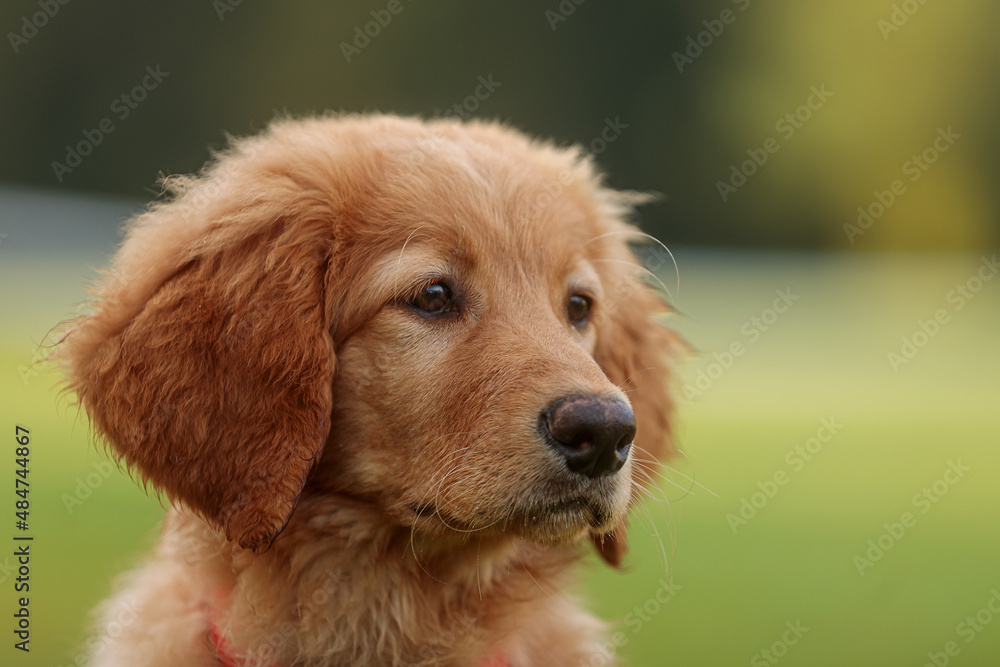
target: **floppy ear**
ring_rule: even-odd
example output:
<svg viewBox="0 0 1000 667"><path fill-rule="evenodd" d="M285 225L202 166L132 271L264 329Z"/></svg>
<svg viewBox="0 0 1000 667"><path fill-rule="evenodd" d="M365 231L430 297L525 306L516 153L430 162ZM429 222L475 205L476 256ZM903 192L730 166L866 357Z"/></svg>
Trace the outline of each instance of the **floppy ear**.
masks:
<svg viewBox="0 0 1000 667"><path fill-rule="evenodd" d="M278 220L242 230L211 225L174 259L162 259L169 251L151 242L149 229L134 228L119 254L118 266L98 294L95 313L78 322L68 333L59 352L68 370L69 383L117 458L171 498L195 510L241 546L259 552L266 549L288 521L310 471L318 460L329 431L335 361L326 297L331 246L329 223ZM143 270L161 274L138 298L129 283L150 280ZM148 267L137 266L136 258L146 253ZM221 228L228 236L221 240L211 234ZM169 238L160 228L159 241Z"/></svg>
<svg viewBox="0 0 1000 667"><path fill-rule="evenodd" d="M654 291L636 276L641 269L629 252L623 248L622 257L614 260L613 278L603 311L597 319L597 340L595 359L612 382L623 388L631 403L636 417L637 427L633 456L647 468L655 466L657 461L670 455L673 451L671 433L673 403L669 388L671 354L681 347L678 337L668 328L654 319L655 315L670 312L669 308ZM626 527L623 521L609 534L592 536L600 556L612 566L619 567L627 549ZM634 488L642 486L636 474L633 482Z"/></svg>

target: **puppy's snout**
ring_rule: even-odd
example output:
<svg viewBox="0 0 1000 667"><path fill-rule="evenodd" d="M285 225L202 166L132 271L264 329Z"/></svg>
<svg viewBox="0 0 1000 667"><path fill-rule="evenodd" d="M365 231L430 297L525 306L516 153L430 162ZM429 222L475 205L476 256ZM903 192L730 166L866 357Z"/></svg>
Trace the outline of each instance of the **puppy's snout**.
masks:
<svg viewBox="0 0 1000 667"><path fill-rule="evenodd" d="M613 474L620 470L627 460L636 431L636 424L633 410L619 398L608 398L592 395L574 395L557 399L541 412L540 425L547 442L564 460L571 471L592 478Z"/></svg>

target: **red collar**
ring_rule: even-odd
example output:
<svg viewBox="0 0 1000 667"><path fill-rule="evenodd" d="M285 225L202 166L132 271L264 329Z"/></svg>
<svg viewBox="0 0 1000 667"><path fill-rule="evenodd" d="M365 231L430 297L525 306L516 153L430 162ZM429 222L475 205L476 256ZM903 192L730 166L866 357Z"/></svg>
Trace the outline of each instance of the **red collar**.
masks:
<svg viewBox="0 0 1000 667"><path fill-rule="evenodd" d="M231 641L221 633L218 622L222 611L222 605L228 603L228 599L231 592L231 588L221 586L217 589L215 603L211 608L209 614L209 620L208 637L217 658L222 667L245 667L245 661L237 655ZM480 667L510 667L508 660L503 653L498 652L481 661ZM277 662L271 667L281 667Z"/></svg>
<svg viewBox="0 0 1000 667"><path fill-rule="evenodd" d="M214 602L209 610L209 620L208 637L219 663L224 667L245 667L245 661L236 655L235 648L230 640L220 630L219 623L224 611L229 605L229 599L232 591L231 587L219 586L216 590ZM280 667L276 663L273 667Z"/></svg>
<svg viewBox="0 0 1000 667"><path fill-rule="evenodd" d="M481 667L510 667L506 658L503 654L499 652L481 662Z"/></svg>
<svg viewBox="0 0 1000 667"><path fill-rule="evenodd" d="M236 658L233 653L233 648L231 642L222 635L213 619L210 623L209 634L209 638L219 662L223 667L244 667L243 660Z"/></svg>

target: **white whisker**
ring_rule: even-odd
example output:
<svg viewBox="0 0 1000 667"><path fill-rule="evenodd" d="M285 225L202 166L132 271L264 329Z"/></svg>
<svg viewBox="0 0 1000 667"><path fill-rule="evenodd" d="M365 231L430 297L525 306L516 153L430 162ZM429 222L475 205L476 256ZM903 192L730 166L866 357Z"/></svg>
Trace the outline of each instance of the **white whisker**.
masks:
<svg viewBox="0 0 1000 667"><path fill-rule="evenodd" d="M617 230L596 236L585 243L587 244L610 235L623 234L627 234L633 236L640 236L649 239L658 245L666 251L670 257L675 268L675 273L677 281L677 297L679 300L680 288L680 280L679 267L675 257L670 249L661 241L655 237L647 233L636 230Z"/></svg>
<svg viewBox="0 0 1000 667"><path fill-rule="evenodd" d="M672 292L656 274L648 269L637 264L625 260L604 258L606 259L594 259L593 262L606 262L623 264L645 272L650 275L669 297L671 304L676 304L677 302Z"/></svg>

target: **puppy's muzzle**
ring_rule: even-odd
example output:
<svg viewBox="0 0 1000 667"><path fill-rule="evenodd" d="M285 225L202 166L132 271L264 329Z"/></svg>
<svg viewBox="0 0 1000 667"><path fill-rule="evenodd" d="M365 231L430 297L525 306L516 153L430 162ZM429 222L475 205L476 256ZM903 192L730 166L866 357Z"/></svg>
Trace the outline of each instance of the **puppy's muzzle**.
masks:
<svg viewBox="0 0 1000 667"><path fill-rule="evenodd" d="M619 398L609 398L593 395L572 395L558 399L545 408L540 415L539 426L545 441L564 461L571 472L593 478L614 474L623 467L628 458L636 432L635 416L629 405Z"/></svg>

